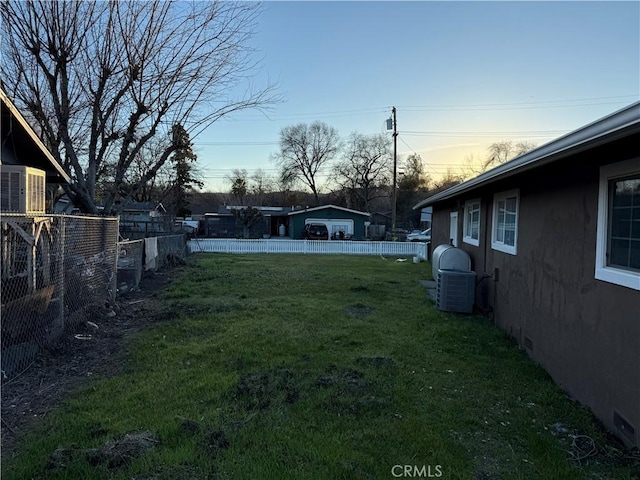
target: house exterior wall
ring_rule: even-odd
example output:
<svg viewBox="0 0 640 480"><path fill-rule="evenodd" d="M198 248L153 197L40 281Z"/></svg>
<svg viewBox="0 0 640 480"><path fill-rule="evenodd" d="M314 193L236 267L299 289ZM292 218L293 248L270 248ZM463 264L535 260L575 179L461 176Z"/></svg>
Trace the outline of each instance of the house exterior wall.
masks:
<svg viewBox="0 0 640 480"><path fill-rule="evenodd" d="M448 242L450 212L459 211L459 245L472 256L472 267L479 275L476 303L481 310L490 313L498 326L507 332L531 357L542 365L559 385L580 402L590 407L594 414L613 432L628 442L640 445L640 291L595 279L596 236L598 209L599 166L637 155L637 148L625 143L612 155L612 150L588 152L563 164L545 167L455 199L435 205L432 232L435 246ZM492 249L491 244L493 194L510 189L519 189L517 254L513 255ZM462 242L465 199L481 198L481 231L479 247ZM635 438L624 438L614 419L614 412L635 428ZM497 268L499 277L483 277L494 273Z"/></svg>
<svg viewBox="0 0 640 480"><path fill-rule="evenodd" d="M10 148L8 143L3 142L0 148L0 164L11 165L18 165L22 164L29 165L26 161L22 163L20 161L17 157L17 152L14 152L14 148Z"/></svg>

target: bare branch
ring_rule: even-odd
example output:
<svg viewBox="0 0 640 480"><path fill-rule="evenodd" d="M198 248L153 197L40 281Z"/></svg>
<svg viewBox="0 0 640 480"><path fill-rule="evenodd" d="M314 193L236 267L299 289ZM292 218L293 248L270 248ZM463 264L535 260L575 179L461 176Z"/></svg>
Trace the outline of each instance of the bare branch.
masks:
<svg viewBox="0 0 640 480"><path fill-rule="evenodd" d="M85 212L98 213L98 201L109 207L121 196L129 198L142 187L127 192L124 181L137 156L153 138L168 136L173 125L181 124L192 138L219 119L238 110L266 107L278 101L273 85L258 89L237 89L251 80L257 69L248 42L253 33L260 4L217 0L190 3L160 0L104 2L40 1L24 2L16 0L2 3L2 50L4 60L0 68L6 87L18 105L31 114L51 151L74 179L68 192ZM140 180L149 182L176 149L170 143ZM108 175L108 182L102 181L101 175Z"/></svg>
<svg viewBox="0 0 640 480"><path fill-rule="evenodd" d="M384 135L366 136L356 133L351 133L342 160L334 166L333 181L345 191L349 197L351 207L359 210L370 211L371 200L387 196L391 177L391 155L389 139Z"/></svg>
<svg viewBox="0 0 640 480"><path fill-rule="evenodd" d="M289 183L297 179L310 188L315 198L316 204L319 204L319 194L318 175L338 153L340 146L340 141L337 131L323 122L315 122L311 124L300 124L283 128L280 134L280 151L275 161L281 169L282 182Z"/></svg>

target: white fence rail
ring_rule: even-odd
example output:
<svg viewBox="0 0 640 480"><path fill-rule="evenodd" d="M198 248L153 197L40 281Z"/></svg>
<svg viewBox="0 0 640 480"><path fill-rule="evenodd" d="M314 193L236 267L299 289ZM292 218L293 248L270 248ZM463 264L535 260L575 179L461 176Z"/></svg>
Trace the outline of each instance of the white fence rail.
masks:
<svg viewBox="0 0 640 480"><path fill-rule="evenodd" d="M423 260L427 260L427 244L415 242L347 241L288 240L284 239L193 239L188 242L189 251L193 253L203 252L220 253L287 253L310 254L338 254L357 255L416 256Z"/></svg>

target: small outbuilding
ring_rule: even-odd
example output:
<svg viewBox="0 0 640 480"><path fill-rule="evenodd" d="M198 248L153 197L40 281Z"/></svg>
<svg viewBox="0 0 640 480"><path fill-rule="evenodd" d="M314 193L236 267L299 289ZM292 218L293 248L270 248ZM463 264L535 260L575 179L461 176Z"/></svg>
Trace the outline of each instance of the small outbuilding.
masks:
<svg viewBox="0 0 640 480"><path fill-rule="evenodd" d="M370 214L365 212L358 211L334 205L327 205L323 206L296 210L289 213L290 234L291 238L299 239L304 237L305 224L315 224L320 223L326 225L329 233L329 239L345 239L364 240L366 236L366 229L370 222Z"/></svg>
<svg viewBox="0 0 640 480"><path fill-rule="evenodd" d="M288 214L292 207L268 206L225 206L218 206L217 212L211 213L205 213L200 221L200 235L207 237L234 238L241 238L245 233L245 226L247 227L249 238L257 238L286 237L289 231L289 221ZM259 217L248 226L244 225L236 213L249 208L260 211Z"/></svg>

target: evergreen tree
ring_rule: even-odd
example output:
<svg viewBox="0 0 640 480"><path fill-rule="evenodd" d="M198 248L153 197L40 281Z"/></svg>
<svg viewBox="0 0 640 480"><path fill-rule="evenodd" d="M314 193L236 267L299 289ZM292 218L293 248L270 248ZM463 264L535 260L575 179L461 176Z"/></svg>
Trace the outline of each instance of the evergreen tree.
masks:
<svg viewBox="0 0 640 480"><path fill-rule="evenodd" d="M178 147L176 151L171 158L175 174L172 199L173 209L176 215L180 217L188 216L191 212L188 207L190 205L188 196L190 191L196 187L201 188L205 184L195 176L194 166L197 157L192 148L193 146L190 140L188 133L181 124L175 124L172 129L172 133L173 141Z"/></svg>

